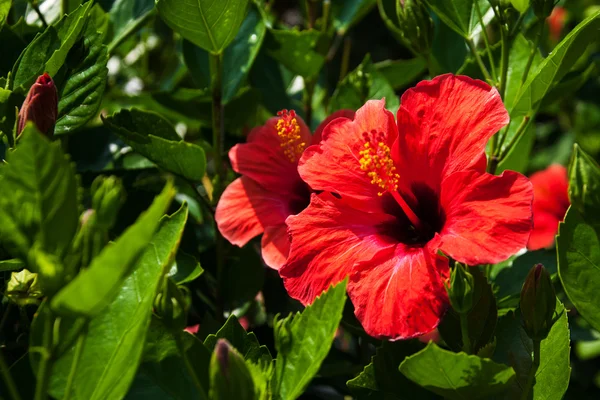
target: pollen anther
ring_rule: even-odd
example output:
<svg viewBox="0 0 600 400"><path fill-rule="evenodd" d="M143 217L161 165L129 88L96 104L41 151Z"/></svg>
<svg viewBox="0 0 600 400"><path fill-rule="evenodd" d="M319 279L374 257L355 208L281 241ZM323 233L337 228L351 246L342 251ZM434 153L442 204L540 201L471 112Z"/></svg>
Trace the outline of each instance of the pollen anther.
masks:
<svg viewBox="0 0 600 400"><path fill-rule="evenodd" d="M398 190L399 173L396 173L396 168L391 157L391 149L385 142L385 137L383 133L372 130L370 133L364 132L363 137L365 141L363 148L359 153L360 157L360 166L361 170L366 172L368 177L371 178L371 183L383 190L377 193L380 197L387 191L393 192Z"/></svg>
<svg viewBox="0 0 600 400"><path fill-rule="evenodd" d="M307 144L301 140L300 127L296 118L296 114L294 110L289 111L284 109L284 110L278 112L279 119L276 124L277 134L280 140L280 145L287 158L292 162L296 162L302 154Z"/></svg>

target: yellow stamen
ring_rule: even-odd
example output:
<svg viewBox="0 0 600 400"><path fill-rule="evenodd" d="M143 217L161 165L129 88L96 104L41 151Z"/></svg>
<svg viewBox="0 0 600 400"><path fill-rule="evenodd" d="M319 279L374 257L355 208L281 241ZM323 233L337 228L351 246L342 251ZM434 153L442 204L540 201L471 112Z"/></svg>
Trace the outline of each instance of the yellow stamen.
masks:
<svg viewBox="0 0 600 400"><path fill-rule="evenodd" d="M391 156L391 150L385 142L385 137L382 132L371 131L370 135L366 132L362 133L365 140L363 150L359 151L360 157L360 166L361 170L367 172L367 176L371 179L371 183L383 190L377 193L381 197L386 191L395 192L398 188L399 174L395 172L397 171Z"/></svg>
<svg viewBox="0 0 600 400"><path fill-rule="evenodd" d="M292 162L296 162L302 154L306 146L306 143L301 141L300 127L296 118L296 114L294 110L283 110L278 112L279 119L276 125L277 133L280 140L280 144L287 158Z"/></svg>

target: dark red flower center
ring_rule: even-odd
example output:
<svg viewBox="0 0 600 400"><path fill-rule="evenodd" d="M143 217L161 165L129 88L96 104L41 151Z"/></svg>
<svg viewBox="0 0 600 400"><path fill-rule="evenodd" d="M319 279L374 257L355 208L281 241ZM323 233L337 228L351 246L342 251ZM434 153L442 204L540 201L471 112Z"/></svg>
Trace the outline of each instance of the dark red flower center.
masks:
<svg viewBox="0 0 600 400"><path fill-rule="evenodd" d="M438 205L439 201L436 194L425 186L410 188L417 200L417 204L410 206L398 190L401 177L398 173L391 155L391 148L387 145L385 134L373 130L369 132L363 132L364 143L363 148L360 152L360 168L371 178L371 182L382 190L378 192L378 196L385 196L384 203L388 212L404 223L408 222L408 229L403 229L398 232L394 232L394 236L398 237L399 241L406 243L425 243L441 230L445 219Z"/></svg>

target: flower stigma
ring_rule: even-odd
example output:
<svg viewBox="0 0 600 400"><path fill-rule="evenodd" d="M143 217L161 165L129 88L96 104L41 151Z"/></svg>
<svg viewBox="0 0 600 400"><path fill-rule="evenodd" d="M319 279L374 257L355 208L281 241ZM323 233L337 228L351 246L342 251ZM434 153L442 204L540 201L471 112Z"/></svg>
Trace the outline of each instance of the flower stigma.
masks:
<svg viewBox="0 0 600 400"><path fill-rule="evenodd" d="M300 127L296 118L296 114L294 110L287 110L285 109L278 112L279 119L276 124L277 134L280 140L280 145L288 159L292 162L296 162L302 154L306 146L306 143L301 141Z"/></svg>

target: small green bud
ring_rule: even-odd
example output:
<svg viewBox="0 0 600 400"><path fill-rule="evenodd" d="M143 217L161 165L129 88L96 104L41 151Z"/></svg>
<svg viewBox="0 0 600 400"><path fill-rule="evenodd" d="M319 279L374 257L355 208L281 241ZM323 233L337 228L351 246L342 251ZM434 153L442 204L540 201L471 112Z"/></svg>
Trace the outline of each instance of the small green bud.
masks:
<svg viewBox="0 0 600 400"><path fill-rule="evenodd" d="M557 2L557 0L530 0L530 3L535 15L541 20L545 20L551 13Z"/></svg>
<svg viewBox="0 0 600 400"><path fill-rule="evenodd" d="M556 306L556 296L550 275L542 264L536 264L529 272L523 286L520 297L520 306L524 328L529 337L533 339L540 340L547 336L553 323L553 319Z"/></svg>
<svg viewBox="0 0 600 400"><path fill-rule="evenodd" d="M241 400L251 400L255 398L255 393L253 379L242 355L225 339L219 339L216 344L210 363L210 398L214 400L228 400L232 399Z"/></svg>
<svg viewBox="0 0 600 400"><path fill-rule="evenodd" d="M6 294L9 300L10 300L19 306L31 305L29 304L37 305L41 302L42 294L38 279L38 274L31 272L24 268L21 272L12 272L9 282L7 283Z"/></svg>
<svg viewBox="0 0 600 400"><path fill-rule="evenodd" d="M423 0L397 0L396 7L397 15L399 24L398 28L401 32L402 38L406 45L418 54L425 54L429 53L433 41L434 31L434 24L425 5Z"/></svg>
<svg viewBox="0 0 600 400"><path fill-rule="evenodd" d="M92 207L96 212L96 221L99 226L106 230L110 229L114 224L121 206L125 199L123 186L120 179L114 176L98 176L93 182L91 187L92 199Z"/></svg>
<svg viewBox="0 0 600 400"><path fill-rule="evenodd" d="M179 287L169 278L165 276L162 289L157 295L154 302L154 309L156 314L162 321L165 326L174 332L180 332L186 327L187 321L187 312L190 304L189 293L185 287Z"/></svg>
<svg viewBox="0 0 600 400"><path fill-rule="evenodd" d="M473 306L474 288L475 284L473 275L468 271L468 268L459 263L455 263L455 267L452 271L450 279L450 286L446 285L446 289L452 306L455 311L460 314L465 314L469 312Z"/></svg>
<svg viewBox="0 0 600 400"><path fill-rule="evenodd" d="M292 319L291 315L283 319L279 319L279 315L276 315L274 322L274 328L275 344L277 351L285 354L291 347L292 342L291 323Z"/></svg>

